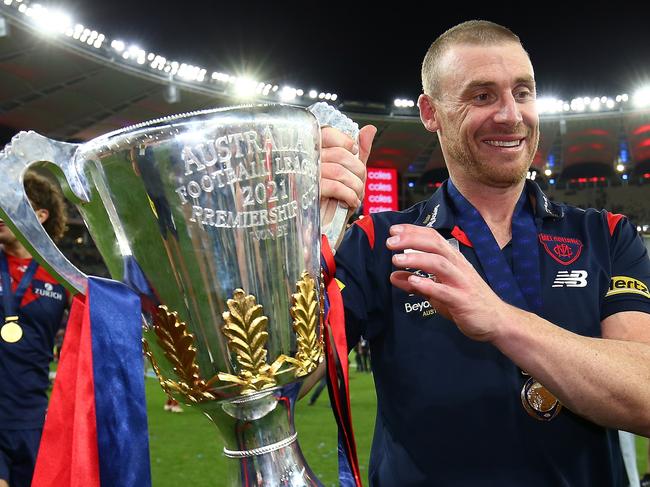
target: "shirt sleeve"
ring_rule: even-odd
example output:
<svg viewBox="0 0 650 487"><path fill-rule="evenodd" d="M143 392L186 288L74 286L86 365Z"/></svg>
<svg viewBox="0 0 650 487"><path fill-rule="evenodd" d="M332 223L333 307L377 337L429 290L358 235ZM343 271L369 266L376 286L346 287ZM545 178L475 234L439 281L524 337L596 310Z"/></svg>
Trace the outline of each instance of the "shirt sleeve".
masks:
<svg viewBox="0 0 650 487"><path fill-rule="evenodd" d="M611 279L603 300L603 306L601 312L601 320L615 313L626 311L637 311L650 313L650 261L647 249L641 237L634 226L626 218L622 218L610 227L611 235Z"/></svg>

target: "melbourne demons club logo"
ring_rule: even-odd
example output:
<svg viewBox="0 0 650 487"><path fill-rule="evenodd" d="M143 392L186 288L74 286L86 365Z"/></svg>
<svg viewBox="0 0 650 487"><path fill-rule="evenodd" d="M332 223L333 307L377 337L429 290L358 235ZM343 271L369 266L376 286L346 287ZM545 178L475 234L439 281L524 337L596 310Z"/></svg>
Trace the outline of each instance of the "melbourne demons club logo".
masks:
<svg viewBox="0 0 650 487"><path fill-rule="evenodd" d="M546 252L558 262L563 265L569 265L576 261L580 255L583 247L583 243L579 239L568 237L555 236L546 234L539 234L539 239L543 246Z"/></svg>

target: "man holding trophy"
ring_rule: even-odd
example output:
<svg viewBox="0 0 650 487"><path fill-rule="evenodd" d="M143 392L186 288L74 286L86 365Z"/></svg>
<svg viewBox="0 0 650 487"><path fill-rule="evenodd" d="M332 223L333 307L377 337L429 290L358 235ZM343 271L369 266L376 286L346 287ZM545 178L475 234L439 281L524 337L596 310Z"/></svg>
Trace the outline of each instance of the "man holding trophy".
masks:
<svg viewBox="0 0 650 487"><path fill-rule="evenodd" d="M636 228L623 216L552 203L526 175L537 149L539 130L533 67L517 36L504 27L485 21L468 21L446 31L431 46L422 65L423 93L417 102L425 129L437 134L451 178L428 200L402 212L379 213L360 221L348 232L336 254L337 278L341 281L350 349L361 334L369 339L378 401L378 411L369 470L371 486L604 486L628 486L616 429L650 435L650 260Z"/></svg>
<svg viewBox="0 0 650 487"><path fill-rule="evenodd" d="M433 44L423 64L423 89L418 105L426 129L437 133L451 177L429 200L405 211L377 214L356 223L331 258L350 209L359 205L374 127L357 130L341 114L279 105L213 110L157 119L109 134L80 145L56 142L33 133L20 134L0 156L0 212L70 288L88 295L93 340L141 331L131 318L118 327L100 305L107 288L73 268L38 231L37 222L24 217L28 204L20 186L23 171L34 162L49 161L79 209L114 279L126 283L144 320L143 346L166 393L200 409L220 430L230 462L228 478L215 480L218 485L320 486L301 454L293 424L293 409L302 381L318 378L315 372L327 354L329 382L335 390L346 380L347 351L361 335L369 340L379 406L369 476L372 486L623 486L624 474L615 428L650 435L650 263L634 228L621 216L554 205L525 175L537 148L539 133L533 69L517 35L491 22L471 21L450 29ZM114 449L108 463L101 463L106 443L99 442L99 480L90 485L147 485L146 475L130 476L148 456L119 455L128 449ZM113 346L101 341L93 360L96 393L111 386L97 386L124 373L105 374L96 364ZM97 436L110 437L122 419L99 420L108 409L97 399ZM340 475L342 485L360 484L352 460ZM333 394L340 427L350 409L346 398ZM355 445L348 428L341 427L341 445L349 459ZM110 477L111 462L129 476ZM348 340L341 325L344 305ZM130 430L141 429L141 417Z"/></svg>

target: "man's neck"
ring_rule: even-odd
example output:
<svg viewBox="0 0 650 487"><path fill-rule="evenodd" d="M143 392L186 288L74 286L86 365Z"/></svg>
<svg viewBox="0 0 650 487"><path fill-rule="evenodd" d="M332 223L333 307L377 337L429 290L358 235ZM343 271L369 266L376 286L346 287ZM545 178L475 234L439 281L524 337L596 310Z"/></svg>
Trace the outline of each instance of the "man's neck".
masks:
<svg viewBox="0 0 650 487"><path fill-rule="evenodd" d="M477 210L483 218L491 231L501 249L511 240L512 218L516 204L521 194L525 181L506 188L497 188L461 178L453 178L453 183L461 193Z"/></svg>
<svg viewBox="0 0 650 487"><path fill-rule="evenodd" d="M5 243L1 245L1 247L5 254L15 257L24 259L33 257L31 255L19 241L15 239L15 241L9 243Z"/></svg>

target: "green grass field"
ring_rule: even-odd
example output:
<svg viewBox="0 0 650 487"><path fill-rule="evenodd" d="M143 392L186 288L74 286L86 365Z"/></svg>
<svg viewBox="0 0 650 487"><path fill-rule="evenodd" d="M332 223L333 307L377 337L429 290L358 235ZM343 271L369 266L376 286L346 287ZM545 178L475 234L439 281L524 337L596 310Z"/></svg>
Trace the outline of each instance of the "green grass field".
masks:
<svg viewBox="0 0 650 487"><path fill-rule="evenodd" d="M184 407L184 413L173 413L162 410L166 398L156 379L146 378L146 389L148 405L152 477L154 487L169 487L189 484L194 487L215 487L226 468L227 459L222 454L223 445L215 427L195 408ZM325 389L314 406L308 406L308 397L298 403L296 414L296 428L300 445L308 463L325 486L338 486L337 463L337 434L336 425L329 404L329 397ZM361 471L366 486L367 468L375 416L375 393L371 374L352 371L350 375L352 410Z"/></svg>
<svg viewBox="0 0 650 487"><path fill-rule="evenodd" d="M227 460L222 454L222 443L215 427L197 410L186 407L183 413L177 414L163 411L165 396L155 379L148 378L146 382L149 418L152 473L154 487L169 487L189 484L194 487L212 487L220 485L218 480L223 474ZM337 435L335 422L330 409L327 391L323 391L315 406L308 406L306 398L299 402L296 413L296 426L299 441L308 463L326 487L337 487ZM371 374L352 372L350 376L352 410L361 471L365 485L367 485L367 468L375 416L375 392ZM648 438L637 438L637 456L639 471L645 473L647 465ZM472 453L468 451L468 459Z"/></svg>

